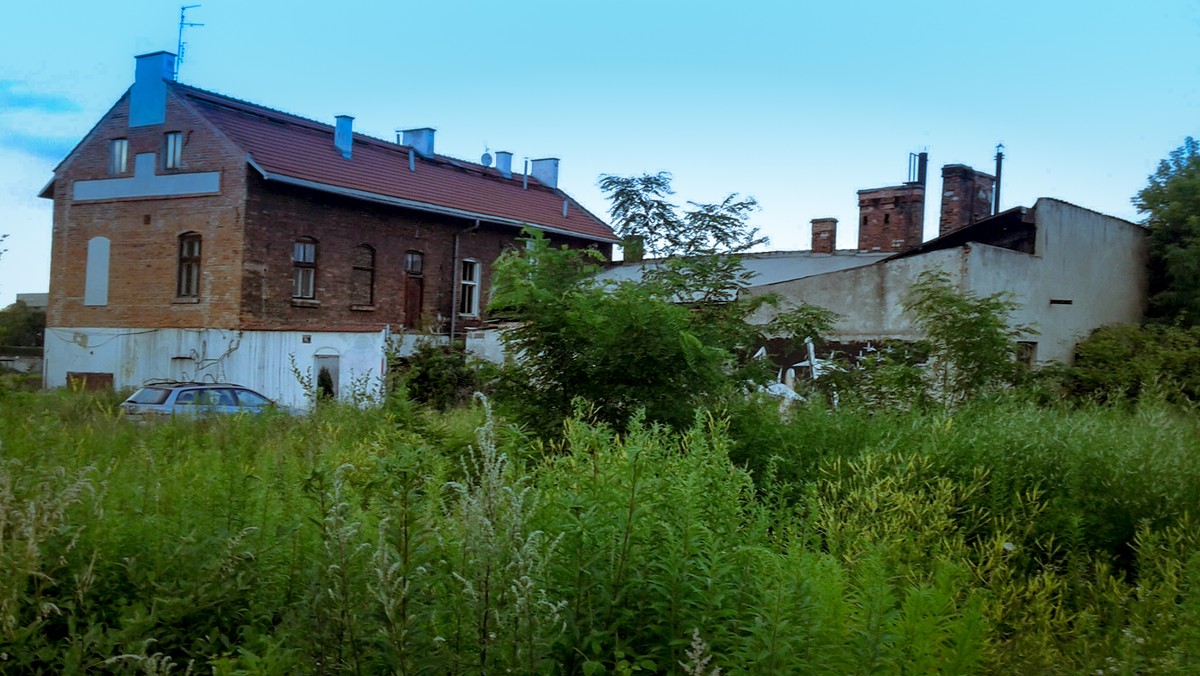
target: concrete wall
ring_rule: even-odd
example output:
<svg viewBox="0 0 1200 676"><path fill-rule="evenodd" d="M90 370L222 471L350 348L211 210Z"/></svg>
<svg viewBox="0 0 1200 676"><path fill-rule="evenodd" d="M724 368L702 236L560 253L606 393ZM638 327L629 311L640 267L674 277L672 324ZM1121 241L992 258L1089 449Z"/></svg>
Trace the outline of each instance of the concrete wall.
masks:
<svg viewBox="0 0 1200 676"><path fill-rule="evenodd" d="M929 269L940 268L950 273L955 280L961 279L964 265L961 249L951 249L879 263L862 267L752 288L749 295L778 294L787 302L804 302L831 310L841 315L832 332L838 339L844 341L864 341L888 338L912 340L919 337L908 318L904 316L901 305L912 283L921 272ZM750 320L754 323L764 323L771 318L770 312L761 312Z"/></svg>
<svg viewBox="0 0 1200 676"><path fill-rule="evenodd" d="M111 373L115 389L134 388L154 379L230 382L250 387L286 405L304 407L307 403L304 390L291 371L292 358L301 371L315 375L315 359L319 356L338 356L337 388L342 397L358 384L377 388L383 370L385 331L354 333L273 331L244 331L213 329L150 329L74 328L50 327L46 335L46 387L66 386L68 372ZM414 334L397 334L402 354L410 353L418 337Z"/></svg>
<svg viewBox="0 0 1200 676"><path fill-rule="evenodd" d="M912 284L923 271L941 267L962 289L982 296L1006 292L1021 306L1011 317L1014 323L1034 326L1040 333L1028 339L1037 343L1036 360L1070 363L1076 343L1100 326L1141 321L1146 297L1146 245L1144 231L1137 225L1056 200L1040 198L1034 209L1037 237L1034 255L977 243L881 262L873 265L757 287L750 294L779 293L785 300L809 302L841 314L831 337L845 341L862 341L884 338L912 340L920 337L901 308ZM771 315L763 312L751 321L767 322Z"/></svg>
<svg viewBox="0 0 1200 676"><path fill-rule="evenodd" d="M1056 200L1038 199L1034 209L1037 234L1034 256L972 243L969 254L967 288L982 296L1007 290L1022 307L1013 316L1014 321L1035 326L1040 334L1029 339L1038 343L1036 360L1070 363L1075 344L1095 329L1106 325L1139 322L1144 314L1146 293L1146 244L1144 230L1134 224Z"/></svg>

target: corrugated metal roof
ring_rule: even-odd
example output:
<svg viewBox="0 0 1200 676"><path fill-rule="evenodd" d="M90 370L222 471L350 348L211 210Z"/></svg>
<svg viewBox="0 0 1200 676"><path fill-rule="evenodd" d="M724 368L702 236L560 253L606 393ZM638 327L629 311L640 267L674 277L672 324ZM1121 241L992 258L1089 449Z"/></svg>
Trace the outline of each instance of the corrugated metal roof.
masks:
<svg viewBox="0 0 1200 676"><path fill-rule="evenodd" d="M415 171L410 171L410 147L355 133L351 159L343 158L332 142L335 127L178 83L171 83L173 90L187 100L251 158L255 167L272 177L285 177L307 184L326 186L338 192L378 196L419 209L426 205L435 211L458 211L512 224L525 223L549 230L606 242L618 242L611 228L559 189L548 188L529 176L526 190L522 174L505 179L496 169L440 155L427 158L415 154Z"/></svg>

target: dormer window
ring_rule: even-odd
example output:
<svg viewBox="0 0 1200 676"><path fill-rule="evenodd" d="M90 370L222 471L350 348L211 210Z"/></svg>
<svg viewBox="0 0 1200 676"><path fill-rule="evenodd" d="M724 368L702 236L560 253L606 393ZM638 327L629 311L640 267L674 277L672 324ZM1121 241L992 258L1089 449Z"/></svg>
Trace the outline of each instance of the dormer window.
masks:
<svg viewBox="0 0 1200 676"><path fill-rule="evenodd" d="M109 150L108 173L111 175L120 175L127 172L128 162L128 139L122 138L109 140Z"/></svg>
<svg viewBox="0 0 1200 676"><path fill-rule="evenodd" d="M182 132L169 132L164 135L164 147L163 151L164 165L164 169L178 169L182 167L181 162L183 139Z"/></svg>

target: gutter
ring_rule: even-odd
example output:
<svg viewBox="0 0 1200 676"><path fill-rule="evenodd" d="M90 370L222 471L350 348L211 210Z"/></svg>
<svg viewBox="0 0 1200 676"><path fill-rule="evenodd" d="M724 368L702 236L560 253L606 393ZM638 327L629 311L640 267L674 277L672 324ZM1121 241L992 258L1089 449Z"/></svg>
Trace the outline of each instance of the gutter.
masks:
<svg viewBox="0 0 1200 676"><path fill-rule="evenodd" d="M326 184L268 172L247 155L247 162L253 168L266 180L373 202L473 220L512 226L519 228L530 226L547 232L604 243L619 244L620 240L584 234L555 227L443 206Z"/></svg>

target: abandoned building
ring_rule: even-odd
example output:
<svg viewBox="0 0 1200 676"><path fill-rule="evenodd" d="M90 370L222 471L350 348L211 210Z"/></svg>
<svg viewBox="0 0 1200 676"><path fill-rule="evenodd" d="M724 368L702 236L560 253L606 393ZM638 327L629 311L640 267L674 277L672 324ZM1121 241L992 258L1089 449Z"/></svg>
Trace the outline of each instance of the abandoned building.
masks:
<svg viewBox="0 0 1200 676"><path fill-rule="evenodd" d="M809 303L832 310L840 316L829 339L839 343L866 343L883 339L914 340L920 337L902 307L911 287L923 271L935 269L945 270L961 291L984 295L1006 292L1021 306L1011 321L1037 329L1022 351L1031 362L1071 362L1076 342L1103 325L1140 322L1146 305L1146 245L1144 227L1055 199L1040 198L1032 208L1017 207L994 215L996 178L959 163L943 166L938 237L923 243L927 156L922 152L910 169L910 180L903 184L859 191L858 249L835 250L837 220L826 218L812 219L812 249L805 251L745 254L744 267L753 274L746 295L777 294L786 304ZM656 260L620 264L604 272L601 277L615 281L640 278L643 269L658 264ZM772 318L767 309L751 320L764 323Z"/></svg>
<svg viewBox="0 0 1200 676"><path fill-rule="evenodd" d="M539 228L554 244L596 248L609 258L616 238L610 227L557 187L559 159L534 159L527 174L513 172L511 152L497 152L494 168L436 154L434 129L404 129L393 143L353 132L353 117L341 116L325 124L175 82L175 54L160 52L137 56L134 83L62 162L40 196L53 199L52 257L45 354L46 386L63 386L73 377L125 389L156 379L233 381L295 406L305 394L293 373L329 371L337 388L381 374L386 343L396 335L410 348L416 334L459 335L482 324L492 265L501 252L518 245L522 227Z"/></svg>

